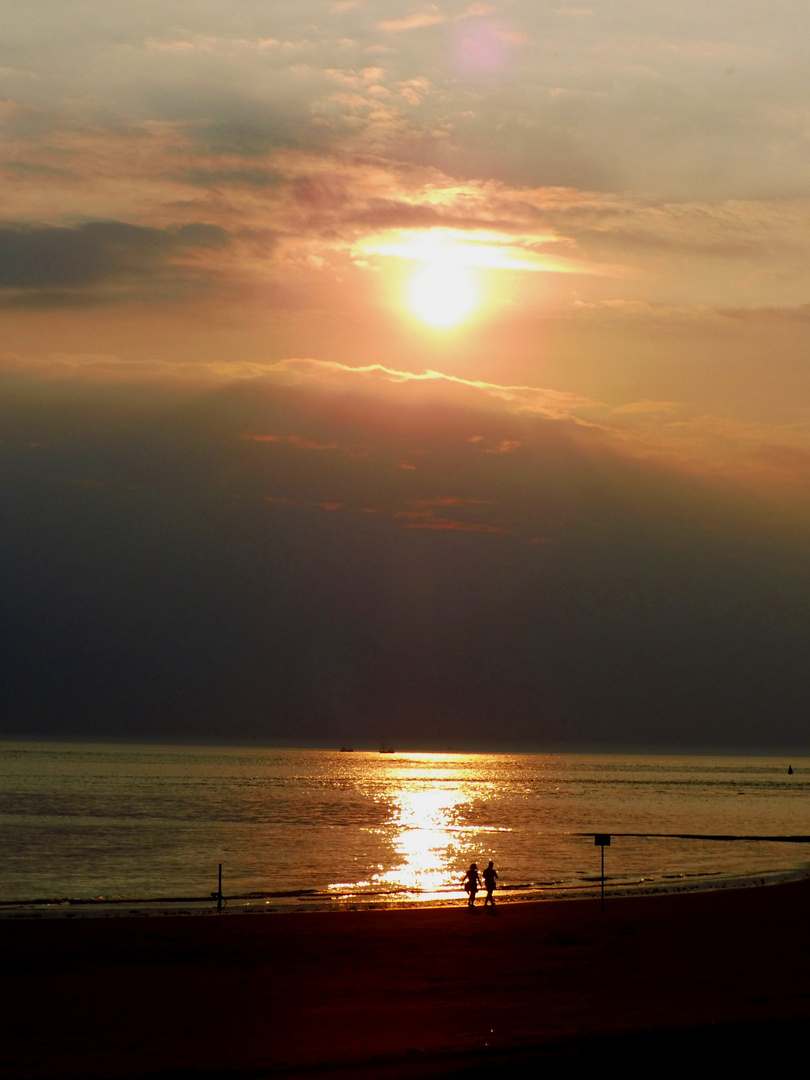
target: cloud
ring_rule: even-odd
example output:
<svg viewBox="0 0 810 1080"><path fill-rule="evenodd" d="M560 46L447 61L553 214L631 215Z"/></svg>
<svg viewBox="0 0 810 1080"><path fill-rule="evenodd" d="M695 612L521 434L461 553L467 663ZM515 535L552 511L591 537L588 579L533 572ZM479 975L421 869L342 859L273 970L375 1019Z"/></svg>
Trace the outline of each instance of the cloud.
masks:
<svg viewBox="0 0 810 1080"><path fill-rule="evenodd" d="M405 259L488 269L573 274L593 274L612 277L632 277L634 272L630 267L595 263L563 256L549 252L532 250L537 243L548 244L551 238L543 235L523 237L481 229L452 229L435 227L418 231L410 230L392 230L393 235L386 237L373 237L358 243L356 250L363 256L374 254Z"/></svg>
<svg viewBox="0 0 810 1080"><path fill-rule="evenodd" d="M523 445L520 440L509 439L505 439L500 441L496 447L488 449L485 452L489 454L509 454L513 453Z"/></svg>
<svg viewBox="0 0 810 1080"><path fill-rule="evenodd" d="M550 221L555 227L575 236L578 242L587 246L615 246L624 252L631 251L644 255L658 252L667 257L674 252L735 259L760 255L778 246L783 256L797 249L797 241L810 222L810 202L803 198L745 200L741 199L721 199L710 202L691 201L652 203L634 198L603 197L591 203L581 198L545 208Z"/></svg>
<svg viewBox="0 0 810 1080"><path fill-rule="evenodd" d="M58 297L62 289L73 293L123 282L146 281L202 252L219 251L229 242L226 232L218 226L199 222L162 229L150 228L117 221L98 221L72 227L56 227L44 225L0 227L0 290L41 293L47 298Z"/></svg>
<svg viewBox="0 0 810 1080"><path fill-rule="evenodd" d="M377 28L389 33L394 34L421 29L447 22L447 16L435 10L428 12L417 12L399 19L383 20L376 23Z"/></svg>
<svg viewBox="0 0 810 1080"><path fill-rule="evenodd" d="M430 162L460 176L490 175L520 186L555 184L684 197L724 197L733 192L767 196L769 187L803 192L807 184L805 62L799 46L809 17L789 7L729 22L710 9L689 3L678 17L656 5L627 0L625 19L609 20L597 6L560 5L556 9L528 0L502 5L435 4L388 6L380 20L380 5L355 3L274 5L271 21L263 5L238 3L115 5L116 11L98 0L82 0L74 5L49 4L48 20L37 20L20 8L4 20L4 37L14 58L3 80L18 108L47 110L61 137L69 131L116 131L148 122L174 122L219 132L218 148L263 154L279 138L288 144L344 148L353 109L345 103L319 114L324 98L325 70L354 72L383 38L389 51L380 53L380 86L390 92L417 76L427 78L433 90L383 128L391 160ZM480 95L450 60L448 34L420 32L444 25L485 43L524 43L499 57L498 78ZM360 124L353 138L380 141L383 130L367 131Z"/></svg>
<svg viewBox="0 0 810 1080"><path fill-rule="evenodd" d="M480 519L484 508L493 508L495 504L492 500L451 497L429 498L409 501L406 507L395 511L393 516L401 528L408 531L421 530L440 532L451 531L495 535L508 535L510 530L492 521L475 520L476 516ZM436 513L437 509L451 508L470 511L467 518L452 517Z"/></svg>
<svg viewBox="0 0 810 1080"><path fill-rule="evenodd" d="M303 437L297 434L249 434L242 437L247 441L263 443L289 445L301 450L316 451L327 451L338 452L352 458L365 457L368 453L368 447L362 446L350 446L334 441L324 443Z"/></svg>
<svg viewBox="0 0 810 1080"><path fill-rule="evenodd" d="M555 9L555 13L562 16L577 19L589 18L594 16L594 10L588 7L567 5Z"/></svg>
<svg viewBox="0 0 810 1080"><path fill-rule="evenodd" d="M714 483L731 484L741 490L747 489L785 505L800 492L803 501L810 490L810 408L801 405L792 420L781 423L749 420L693 411L691 416L684 403L640 402L612 409L613 423L607 415L598 423L606 443L623 457L670 469ZM804 504L797 504L796 509L801 516L805 516Z"/></svg>
<svg viewBox="0 0 810 1080"><path fill-rule="evenodd" d="M22 161L8 161L3 166L4 170L13 177L20 177L30 179L35 178L41 181L51 179L63 181L67 179L76 179L76 174L70 170L36 162Z"/></svg>
<svg viewBox="0 0 810 1080"><path fill-rule="evenodd" d="M453 531L476 534L509 535L511 531L496 522L480 520L483 513L496 505L492 500L454 497L409 500L404 507L390 511L389 515L400 529L408 531L422 530L438 532ZM358 505L348 506L344 501L312 500L297 498L269 496L263 500L272 506L295 509L314 509L333 513L341 509L364 515L379 514L381 510L379 506ZM467 517L452 517L436 511L451 508L467 513Z"/></svg>
<svg viewBox="0 0 810 1080"><path fill-rule="evenodd" d="M491 500L487 500L455 497L440 497L438 498L422 499L414 501L413 505L417 507L465 507L492 506L496 504Z"/></svg>
<svg viewBox="0 0 810 1080"><path fill-rule="evenodd" d="M328 135L318 149L295 146L272 127L210 118L193 123L163 122L106 132L100 130L48 133L14 149L6 191L8 221L49 221L50 226L78 230L99 204L108 220L166 232L197 220L225 230L233 239L231 272L255 275L259 265L250 252L262 234L282 237L274 259L261 258L261 273L282 273L284 260L299 248L321 259L354 254L357 259L419 257L440 238L453 247L458 258L478 267L621 279L672 277L672 253L699 260L701 271L686 276L695 284L693 300L699 301L706 274L723 275L741 296L740 258L768 273L803 273L810 207L806 200L722 200L715 202L665 202L571 188L521 185L494 178L476 179L394 154L394 144L373 154L342 150ZM337 117L358 116L360 132L387 128L395 140L406 136L408 104L402 93L416 93L416 81L397 79L380 67L338 67L334 76L358 86L357 104L341 103ZM386 120L370 92L381 87L398 103ZM427 78L419 82L418 94L429 98L436 88ZM36 184L24 173L32 170L41 178ZM71 161L70 180L65 176L65 161ZM51 218L58 204L60 220Z"/></svg>
<svg viewBox="0 0 810 1080"><path fill-rule="evenodd" d="M415 512L400 512L397 517L407 519L401 523L401 528L408 530L423 530L443 532L449 531L495 535L509 535L509 530L495 524L465 522L449 518L441 518L428 514L419 514Z"/></svg>
<svg viewBox="0 0 810 1080"><path fill-rule="evenodd" d="M671 414L678 408L679 403L672 401L653 401L645 399L615 407L612 411L615 415L638 415Z"/></svg>
<svg viewBox="0 0 810 1080"><path fill-rule="evenodd" d="M539 414L556 419L572 419L577 411L602 408L600 403L588 397L525 385L503 385L483 380L472 379L432 370L414 372L389 368L380 364L353 367L335 362L295 358L289 358L268 366L263 370L266 377L277 378L297 384L309 383L324 388L329 386L384 391L386 387L421 386L457 389L479 396L479 400L489 398L516 410Z"/></svg>
<svg viewBox="0 0 810 1080"><path fill-rule="evenodd" d="M282 182L282 178L271 170L261 167L251 167L245 166L238 168L206 168L198 167L190 168L184 173L178 174L178 179L184 182L205 187L231 187L238 188L242 187L263 189L275 187Z"/></svg>
<svg viewBox="0 0 810 1080"><path fill-rule="evenodd" d="M373 461L385 469L431 476L435 465L431 452L412 435L426 417L445 410L455 418L447 431L448 443L472 465L484 457L506 464L511 458L521 468L557 455L560 446L579 446L583 453L628 460L754 490L781 499L806 490L810 473L810 410L798 402L784 419L754 421L700 411L693 403L646 399L613 404L594 398L530 385L504 384L430 370L410 371L374 364L359 367L301 358L262 363L129 361L116 355L55 353L38 359L9 353L0 358L0 370L21 379L48 381L70 380L99 385L129 384L207 389L245 388L263 404L261 415L278 417L271 430L257 427L235 437L258 446L282 447L308 458L334 462L337 469L352 462ZM292 400L309 402L308 411L363 416L362 422L336 436L331 428L294 426L297 408L279 425ZM456 506L455 496L436 495L430 501L405 507L413 513ZM391 440L381 457L379 425L390 429Z"/></svg>
<svg viewBox="0 0 810 1080"><path fill-rule="evenodd" d="M127 384L205 388L253 386L257 394L287 389L302 393L309 400L343 402L353 397L362 402L376 402L387 409L388 422L400 424L408 432L410 420L420 409L428 413L441 406L469 419L471 426L458 436L471 453L509 457L526 442L500 430L498 416L559 423L570 440L577 430L603 442L611 429L595 422L610 412L602 402L585 396L525 385L507 385L430 370L406 371L375 364L355 367L332 361L292 358L274 362L188 362L132 361L110 354L77 354L55 353L37 359L8 352L0 357L0 371L41 381L68 380L104 384ZM240 440L345 459L361 459L369 455L371 442L353 439L324 439L297 431L254 431L239 433ZM391 466L412 472L424 467L424 449L408 444L395 448ZM485 416L496 424L496 433L480 434Z"/></svg>
<svg viewBox="0 0 810 1080"><path fill-rule="evenodd" d="M739 322L746 323L772 325L796 323L803 324L810 322L810 303L803 303L795 305L757 305L745 308L718 308L718 314Z"/></svg>
<svg viewBox="0 0 810 1080"><path fill-rule="evenodd" d="M0 372L42 383L53 382L83 382L89 384L111 384L151 386L156 387L182 386L186 388L209 388L259 378L266 373L268 365L244 362L161 359L153 358L137 359L113 353L73 352L55 351L42 355L35 355L8 351L0 355Z"/></svg>

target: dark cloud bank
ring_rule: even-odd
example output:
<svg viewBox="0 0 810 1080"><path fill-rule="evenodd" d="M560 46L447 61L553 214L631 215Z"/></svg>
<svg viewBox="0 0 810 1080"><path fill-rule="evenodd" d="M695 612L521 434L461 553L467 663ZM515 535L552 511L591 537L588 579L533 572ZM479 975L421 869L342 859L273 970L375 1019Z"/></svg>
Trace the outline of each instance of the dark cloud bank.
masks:
<svg viewBox="0 0 810 1080"><path fill-rule="evenodd" d="M389 404L248 383L202 394L51 383L48 393L6 380L2 420L0 570L3 612L2 693L6 736L285 741L373 747L383 737L408 748L759 747L807 747L810 566L803 538L761 522L761 507L735 502L695 483L609 458L562 421L509 419L446 405ZM512 453L486 453L512 439Z"/></svg>
<svg viewBox="0 0 810 1080"><path fill-rule="evenodd" d="M119 221L96 221L68 227L17 224L0 226L0 307L30 306L38 304L57 307L71 302L91 304L104 298L103 287L130 282L148 283L150 289L157 291L166 285L166 271L173 261L196 249L222 248L229 237L224 229L211 224L193 223L162 229L141 226Z"/></svg>

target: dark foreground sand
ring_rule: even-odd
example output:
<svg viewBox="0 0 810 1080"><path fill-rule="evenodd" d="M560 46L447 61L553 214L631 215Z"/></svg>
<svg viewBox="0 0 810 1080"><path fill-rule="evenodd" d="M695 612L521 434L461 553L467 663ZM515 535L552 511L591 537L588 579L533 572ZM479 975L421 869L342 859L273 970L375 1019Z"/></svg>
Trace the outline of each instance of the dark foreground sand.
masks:
<svg viewBox="0 0 810 1080"><path fill-rule="evenodd" d="M313 914L0 921L3 1035L0 1077L228 1077L322 1076L381 1078L489 1076L496 1070L574 1063L585 1066L657 1069L663 1064L730 1066L790 1063L810 1023L810 882L703 894L608 900L606 915L591 901L502 905L495 915L458 909Z"/></svg>

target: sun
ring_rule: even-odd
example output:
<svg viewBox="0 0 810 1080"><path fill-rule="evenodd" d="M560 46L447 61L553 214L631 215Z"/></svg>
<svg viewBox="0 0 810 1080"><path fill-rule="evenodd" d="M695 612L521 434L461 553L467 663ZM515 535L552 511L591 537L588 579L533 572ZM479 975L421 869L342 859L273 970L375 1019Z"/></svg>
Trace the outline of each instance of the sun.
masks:
<svg viewBox="0 0 810 1080"><path fill-rule="evenodd" d="M471 272L465 267L449 261L437 261L422 266L411 279L408 300L410 309L422 321L436 328L449 328L459 324L471 315L479 301L477 284Z"/></svg>

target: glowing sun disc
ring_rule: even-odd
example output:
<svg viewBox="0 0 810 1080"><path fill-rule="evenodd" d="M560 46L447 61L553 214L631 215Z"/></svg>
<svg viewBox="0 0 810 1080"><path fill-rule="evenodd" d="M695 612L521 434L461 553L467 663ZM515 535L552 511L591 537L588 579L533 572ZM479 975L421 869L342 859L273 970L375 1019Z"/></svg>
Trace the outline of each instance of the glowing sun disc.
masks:
<svg viewBox="0 0 810 1080"><path fill-rule="evenodd" d="M424 267L417 272L412 281L409 294L409 305L414 314L423 321L435 327L450 327L458 324L471 314L478 301L478 291L472 275L466 268L452 264L436 263Z"/></svg>

